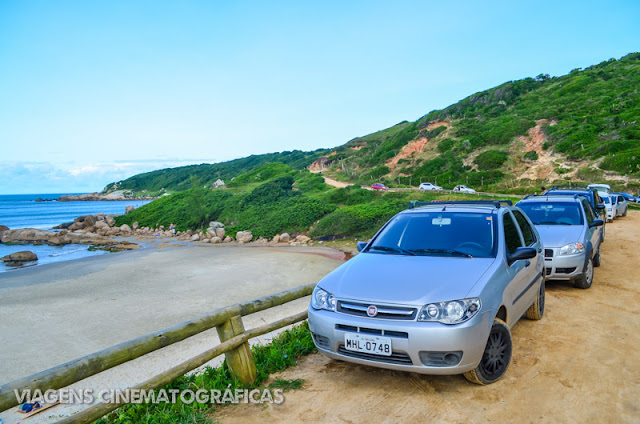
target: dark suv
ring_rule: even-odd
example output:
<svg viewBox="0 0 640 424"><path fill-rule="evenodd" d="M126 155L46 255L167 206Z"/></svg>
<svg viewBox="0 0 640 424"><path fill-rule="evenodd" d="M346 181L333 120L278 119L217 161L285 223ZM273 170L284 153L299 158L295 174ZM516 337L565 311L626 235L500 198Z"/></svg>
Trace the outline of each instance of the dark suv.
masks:
<svg viewBox="0 0 640 424"><path fill-rule="evenodd" d="M579 195L586 198L593 209L605 223L601 228L601 240L605 241L605 228L607 219L606 212L606 207L596 188L590 188L587 186L554 186L542 194L545 196L566 196Z"/></svg>

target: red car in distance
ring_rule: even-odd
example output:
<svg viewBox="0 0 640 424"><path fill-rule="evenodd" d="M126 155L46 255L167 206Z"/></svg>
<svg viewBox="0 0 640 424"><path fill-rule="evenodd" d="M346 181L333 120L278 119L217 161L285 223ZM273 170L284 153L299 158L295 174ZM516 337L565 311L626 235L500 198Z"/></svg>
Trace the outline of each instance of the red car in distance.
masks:
<svg viewBox="0 0 640 424"><path fill-rule="evenodd" d="M371 185L371 189L374 190L380 190L384 191L388 190L388 187L383 184L379 183L375 183Z"/></svg>

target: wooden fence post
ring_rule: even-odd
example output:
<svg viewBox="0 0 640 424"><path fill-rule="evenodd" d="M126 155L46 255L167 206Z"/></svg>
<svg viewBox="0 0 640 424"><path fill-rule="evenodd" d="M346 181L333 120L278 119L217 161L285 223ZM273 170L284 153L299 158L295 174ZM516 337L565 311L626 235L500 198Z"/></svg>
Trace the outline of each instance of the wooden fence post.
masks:
<svg viewBox="0 0 640 424"><path fill-rule="evenodd" d="M249 343L246 342L225 354L226 360L230 370L233 375L245 384L250 384L254 382L257 376L256 367L250 349ZM241 316L237 315L232 317L228 321L217 327L217 331L222 343L236 336L245 332Z"/></svg>

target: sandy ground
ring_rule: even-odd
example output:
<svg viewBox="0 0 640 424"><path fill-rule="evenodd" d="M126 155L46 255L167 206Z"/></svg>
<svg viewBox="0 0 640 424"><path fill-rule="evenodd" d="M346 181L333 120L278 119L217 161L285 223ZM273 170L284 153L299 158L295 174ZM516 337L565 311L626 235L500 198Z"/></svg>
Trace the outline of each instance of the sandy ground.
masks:
<svg viewBox="0 0 640 424"><path fill-rule="evenodd" d="M236 247L229 245L190 244L117 253L46 265L0 274L0 385L131 339L169 327L205 314L218 308L317 281L342 263L343 252L321 247ZM70 387L97 390L130 387L219 343L216 330L212 329L77 383ZM305 310L308 305L308 297L243 318L245 328L249 329ZM77 411L78 405L59 405L29 419L30 423L50 422L53 417ZM0 414L5 424L17 423L18 415L10 411ZM260 343L269 342L270 334L253 341ZM216 365L222 361L220 357L209 364Z"/></svg>
<svg viewBox="0 0 640 424"><path fill-rule="evenodd" d="M306 380L302 389L286 393L286 401L281 405L258 406L244 405L224 408L213 417L228 424L249 422L278 423L322 422L326 423L465 422L551 422L555 423L596 422L640 422L640 307L640 286L638 270L640 255L637 242L640 238L640 212L630 210L629 215L607 226L607 240L602 249L602 267L596 268L594 283L590 290L579 290L564 282L548 282L545 317L540 321L522 320L513 327L514 353L512 363L505 377L494 385L480 386L469 384L460 376L430 376L392 371L331 360L317 353L302 360L300 365L283 373L281 378Z"/></svg>

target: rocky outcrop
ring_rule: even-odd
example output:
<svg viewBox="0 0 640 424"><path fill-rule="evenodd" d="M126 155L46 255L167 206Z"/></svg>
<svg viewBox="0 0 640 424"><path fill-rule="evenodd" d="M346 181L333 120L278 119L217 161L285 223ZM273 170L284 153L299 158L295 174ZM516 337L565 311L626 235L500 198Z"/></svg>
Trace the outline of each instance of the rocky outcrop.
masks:
<svg viewBox="0 0 640 424"><path fill-rule="evenodd" d="M253 234L249 231L238 231L236 235L236 240L239 242L246 243L252 241L253 237Z"/></svg>
<svg viewBox="0 0 640 424"><path fill-rule="evenodd" d="M0 225L0 235L5 231L9 230L9 227L2 225Z"/></svg>
<svg viewBox="0 0 640 424"><path fill-rule="evenodd" d="M219 179L212 183L211 188L211 189L215 189L220 187L224 187L225 186L225 182L223 180Z"/></svg>
<svg viewBox="0 0 640 424"><path fill-rule="evenodd" d="M281 242L289 242L290 240L290 235L288 233L284 233L280 235L279 240Z"/></svg>
<svg viewBox="0 0 640 424"><path fill-rule="evenodd" d="M125 214L127 214L135 210L134 206L130 205L126 206L125 210Z"/></svg>
<svg viewBox="0 0 640 424"><path fill-rule="evenodd" d="M321 156L308 167L309 170L313 172L319 172L323 171L326 167L333 163L333 160L325 156Z"/></svg>
<svg viewBox="0 0 640 424"><path fill-rule="evenodd" d="M36 254L30 251L18 251L20 252L13 253L0 258L0 261L7 263L11 265L19 265L25 262L37 261L38 258Z"/></svg>
<svg viewBox="0 0 640 424"><path fill-rule="evenodd" d="M0 236L0 243L25 244L33 244L37 245L42 244L54 245L79 244L102 246L114 246L119 244L126 245L136 245L126 241L116 241L100 235L80 230L76 232L63 231L59 232L55 232L30 228L24 228L4 231Z"/></svg>
<svg viewBox="0 0 640 424"><path fill-rule="evenodd" d="M75 201L119 201L132 200L132 197L119 196L112 194L101 194L96 192L94 193L83 194L77 195L63 195L55 200L62 202ZM156 197L136 197L135 200L154 200Z"/></svg>

